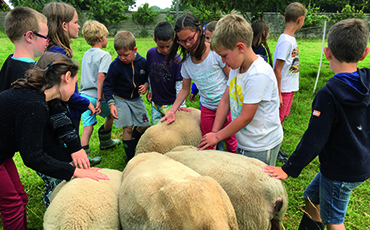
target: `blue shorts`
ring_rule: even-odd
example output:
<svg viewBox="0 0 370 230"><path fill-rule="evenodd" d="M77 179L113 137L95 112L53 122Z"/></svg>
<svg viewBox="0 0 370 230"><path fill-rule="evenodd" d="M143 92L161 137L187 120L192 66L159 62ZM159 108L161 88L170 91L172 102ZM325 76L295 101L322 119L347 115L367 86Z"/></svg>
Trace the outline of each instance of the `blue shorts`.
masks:
<svg viewBox="0 0 370 230"><path fill-rule="evenodd" d="M314 205L320 205L320 215L323 222L327 224L343 224L345 216L348 205L350 199L351 191L364 182L343 182L339 181L331 180L323 176L320 171L319 171L315 177L307 187L303 194L306 200L310 200Z"/></svg>
<svg viewBox="0 0 370 230"><path fill-rule="evenodd" d="M94 114L91 116L90 117L91 112L89 109L82 114L82 117L83 127L85 127L97 124L96 114ZM110 109L106 101L102 101L101 104L101 112L99 115L104 118L108 117L110 114ZM86 98L96 107L96 104L97 98L96 98L83 94L80 95Z"/></svg>

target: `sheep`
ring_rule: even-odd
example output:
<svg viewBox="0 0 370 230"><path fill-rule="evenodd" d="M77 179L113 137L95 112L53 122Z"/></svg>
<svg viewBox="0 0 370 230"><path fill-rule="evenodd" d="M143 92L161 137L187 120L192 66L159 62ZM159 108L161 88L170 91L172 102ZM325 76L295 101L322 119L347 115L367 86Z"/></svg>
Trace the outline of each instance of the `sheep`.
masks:
<svg viewBox="0 0 370 230"><path fill-rule="evenodd" d="M181 151L184 147L179 146L165 155L189 167L203 176L209 176L216 180L221 185L228 195L236 213L239 229L244 230L254 230L281 229L281 224L287 209L288 199L285 187L281 181L271 177L262 169L266 164L259 160L236 154L214 150L197 151L195 147L187 147L190 149Z"/></svg>
<svg viewBox="0 0 370 230"><path fill-rule="evenodd" d="M136 155L140 153L152 152L156 152L164 154L172 149L177 146L184 145L189 145L198 146L199 143L202 137L202 134L200 128L200 110L191 108L191 112L180 111L176 112L176 118L174 122L169 125L165 122L157 124L148 128L139 140L136 149Z"/></svg>
<svg viewBox="0 0 370 230"><path fill-rule="evenodd" d="M162 230L173 230L177 229L190 230L199 230L203 229L216 230L238 229L237 222L234 210L226 193L216 181L209 177L200 175L186 166L159 153L152 152L140 154L134 157L128 164L123 172L121 187L119 191L119 212L121 225L123 230L149 229Z"/></svg>
<svg viewBox="0 0 370 230"><path fill-rule="evenodd" d="M120 229L120 226L118 212L118 193L121 182L122 172L117 170L103 169L100 171L106 175L111 179L97 181L87 178L74 178L67 182L65 181L59 184L54 191L51 198L51 204L45 213L43 226L45 230L57 230L98 229L108 229L115 230Z"/></svg>

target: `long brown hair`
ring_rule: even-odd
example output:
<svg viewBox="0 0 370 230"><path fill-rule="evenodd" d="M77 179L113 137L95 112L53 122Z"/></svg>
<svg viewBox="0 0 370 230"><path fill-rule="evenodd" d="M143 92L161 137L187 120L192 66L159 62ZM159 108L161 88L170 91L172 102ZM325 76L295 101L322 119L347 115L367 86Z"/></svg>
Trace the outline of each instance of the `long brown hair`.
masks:
<svg viewBox="0 0 370 230"><path fill-rule="evenodd" d="M53 46L59 46L65 50L67 56L72 57L73 55L73 51L70 46L70 38L68 34L63 29L63 22L68 23L72 20L76 11L74 7L68 4L60 2L51 2L45 6L43 10L43 14L47 17L47 23L49 31L47 37L51 39L48 45L47 49Z"/></svg>
<svg viewBox="0 0 370 230"><path fill-rule="evenodd" d="M270 65L272 66L272 59L270 50L267 43L267 35L269 34L270 28L267 22L259 20L255 21L254 21L251 26L253 30L253 34L252 47L258 47L262 44L265 48L267 50L268 56L268 60Z"/></svg>
<svg viewBox="0 0 370 230"><path fill-rule="evenodd" d="M175 60L175 57L179 48L179 46L181 46L180 55L183 57L181 63L185 61L187 57L187 56L190 51L185 48L178 43L177 42L178 38L177 33L184 29L190 29L190 30L195 32L196 31L198 32L198 36L197 40L193 46L197 46L197 48L192 56L194 56L197 60L201 60L203 54L206 50L205 40L205 36L203 34L201 26L198 19L191 13L190 12L186 14L177 19L176 24L174 30L175 30L175 34L174 41L171 46L166 60L168 66L171 60Z"/></svg>
<svg viewBox="0 0 370 230"><path fill-rule="evenodd" d="M30 88L34 90L39 93L43 93L47 89L49 89L56 85L59 85L61 82L61 76L69 71L71 72L71 78L75 77L79 69L78 65L65 55L58 53L49 52L45 52L40 58L34 68L27 71L25 77L26 78L19 79L12 84L12 88Z"/></svg>

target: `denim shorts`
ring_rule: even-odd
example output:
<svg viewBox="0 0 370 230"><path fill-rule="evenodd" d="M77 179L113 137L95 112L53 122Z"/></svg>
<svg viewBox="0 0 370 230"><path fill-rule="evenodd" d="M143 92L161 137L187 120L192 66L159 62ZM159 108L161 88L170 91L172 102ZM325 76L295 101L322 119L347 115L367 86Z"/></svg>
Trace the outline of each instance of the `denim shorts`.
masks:
<svg viewBox="0 0 370 230"><path fill-rule="evenodd" d="M320 214L321 218L324 223L335 224L343 224L350 197L352 190L364 182L343 182L339 181L331 180L322 175L320 170L315 177L307 187L303 194L306 200L310 200L314 205L320 205Z"/></svg>
<svg viewBox="0 0 370 230"><path fill-rule="evenodd" d="M86 127L91 125L95 125L97 123L96 114L94 114L91 116L90 117L91 112L89 109L82 114L82 118L83 126ZM101 112L99 115L104 118L108 117L110 114L110 109L106 101L102 101L101 104ZM95 108L96 104L97 98L96 98L83 94L80 95L88 99L94 106Z"/></svg>

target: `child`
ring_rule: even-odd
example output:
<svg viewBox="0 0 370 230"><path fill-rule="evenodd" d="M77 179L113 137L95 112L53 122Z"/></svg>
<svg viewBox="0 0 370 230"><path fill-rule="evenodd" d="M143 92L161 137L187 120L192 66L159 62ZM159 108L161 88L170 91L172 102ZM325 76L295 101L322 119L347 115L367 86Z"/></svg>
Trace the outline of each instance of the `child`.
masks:
<svg viewBox="0 0 370 230"><path fill-rule="evenodd" d="M45 16L34 10L26 7L17 7L7 14L5 21L5 30L8 37L15 43L15 51L14 55L10 55L4 64L0 73L1 87L1 91L11 88L11 83L18 79L23 78L26 71L34 67L34 58L43 53L49 40L45 35L48 33L47 20ZM76 166L78 165L84 168L90 167L87 157L85 151L82 150L78 137L75 133L74 129L70 130L68 124L69 119L67 110L59 100L55 99L48 102L50 119L47 127L50 132L47 136L54 141L44 141L43 146L44 150L50 152L62 152L72 158ZM53 190L62 180L61 180L37 173L45 181L45 189L44 198L46 207L48 206L50 197ZM54 144L57 139L61 143Z"/></svg>
<svg viewBox="0 0 370 230"><path fill-rule="evenodd" d="M272 66L272 60L270 51L267 42L268 37L269 39L269 34L270 28L267 22L258 20L253 22L251 26L253 31L252 49L254 53L260 56L268 63Z"/></svg>
<svg viewBox="0 0 370 230"><path fill-rule="evenodd" d="M212 35L215 29L217 22L218 21L212 21L208 23L205 28L205 42L206 42L210 43L212 38Z"/></svg>
<svg viewBox="0 0 370 230"><path fill-rule="evenodd" d="M78 16L76 11L74 7L65 3L59 2L51 2L44 7L43 12L48 20L48 29L49 27L48 37L51 39L48 45L47 50L50 52L58 52L66 55L71 58L73 57L73 51L70 47L70 39L77 39L80 26L78 24ZM79 135L79 130L81 115L84 112L88 109L91 111L91 115L95 112L95 108L90 101L86 98L79 95L78 89L78 85L76 83L75 92L72 96L68 102L69 109L72 117L72 121L76 129L77 135Z"/></svg>
<svg viewBox="0 0 370 230"><path fill-rule="evenodd" d="M355 188L370 177L370 170L369 166L370 158L370 124L368 120L370 113L369 99L370 69L357 69L358 62L364 59L370 50L367 46L369 35L368 25L360 19L348 19L336 23L330 30L328 34L328 47L325 47L324 52L335 75L326 84L316 95L312 104L312 113L308 127L296 149L289 159L289 161L281 167L264 167L266 173L275 178L284 180L291 176L295 178L300 174L304 167L319 155L320 170L303 193L306 202L305 213L301 221L299 229L324 229L323 223L327 225L327 229L345 229L344 220L351 192Z"/></svg>
<svg viewBox="0 0 370 230"><path fill-rule="evenodd" d="M205 36L205 42L210 43L212 38L213 30L214 32L217 22L218 21L211 21L211 22L207 24L204 26ZM189 101L195 101L195 98L194 98L198 93L199 91L195 83L193 83L191 88L191 92L189 97ZM199 107L200 109L201 107L201 102Z"/></svg>
<svg viewBox="0 0 370 230"><path fill-rule="evenodd" d="M71 156L60 152L46 151L43 146L43 142L49 137L48 128L49 112L47 102L55 98L62 100L68 100L74 91L74 87L78 79L77 74L79 67L64 55L47 52L41 56L34 69L30 70L24 79L20 79L13 83L13 88L0 93L0 118L2 122L0 124L0 179L0 211L4 230L27 229L26 206L28 202L28 197L22 186L16 167L12 158L15 153L19 151L25 165L33 169L54 177L61 179L70 180L73 176L79 178L91 178L95 180L110 178L94 169L80 169L69 163L72 161ZM57 139L54 139L54 145L57 145Z"/></svg>
<svg viewBox="0 0 370 230"><path fill-rule="evenodd" d="M205 135L198 146L202 150L217 143L221 140L231 135L235 134L238 144L237 153L250 157L256 158L270 165L275 165L278 152L283 138L283 134L278 115L279 100L276 80L272 68L260 57L255 54L251 48L253 36L252 28L244 18L235 14L229 14L220 19L214 32L211 44L211 48L217 52L222 58L222 61L231 67L228 84L217 110L215 121L211 132ZM231 109L232 119L230 124L222 129L223 122Z"/></svg>
<svg viewBox="0 0 370 230"><path fill-rule="evenodd" d="M146 59L141 56L137 52L135 37L129 31L119 31L116 35L114 41L114 47L118 55L116 59L111 64L108 70L106 78L103 85L103 94L108 103L112 116L116 119L115 124L115 128L123 128L123 140L126 156L126 164L135 154L135 149L138 141L143 133L150 125L149 119L144 102L141 96L146 93L149 87L148 84L148 76L147 63Z"/></svg>
<svg viewBox="0 0 370 230"><path fill-rule="evenodd" d="M275 49L273 69L277 79L278 84L280 105L279 110L279 115L282 127L285 119L289 114L294 94L299 88L299 54L296 40L294 36L295 32L299 31L304 24L305 16L307 10L301 3L293 2L286 7L285 14L285 18L286 26L284 31L279 38ZM285 157L290 156L281 150L280 149L278 159L284 162L288 161Z"/></svg>
<svg viewBox="0 0 370 230"><path fill-rule="evenodd" d="M87 43L92 46L83 56L82 60L81 79L81 96L88 98L89 100L95 107L99 113L99 115L106 119L104 124L99 128L98 132L100 144L100 149L107 149L112 148L120 144L120 139L111 139L111 132L114 118L110 113L109 107L107 103L104 99L102 90L105 77L111 62L111 56L108 52L101 50L106 47L108 42L107 37L109 33L104 25L96 21L87 21L83 26L82 33ZM94 114L90 116L90 111L87 111L82 114L82 118L84 127L81 139L81 144L88 155L90 154L89 141L93 132L93 127L97 122L96 115ZM100 162L93 162L96 164L101 163Z"/></svg>
<svg viewBox="0 0 370 230"><path fill-rule="evenodd" d="M43 11L44 15L48 18L48 29L49 27L48 37L51 39L48 46L48 52L56 52L64 54L71 58L73 57L73 51L70 47L70 40L71 38L75 39L78 38L78 32L80 27L78 24L78 16L76 11L74 7L65 3L59 2L51 2L45 6ZM68 101L68 105L71 116L72 122L77 136L79 136L79 126L81 117L81 113L85 112L87 109L91 111L92 116L96 111L94 105L86 98L79 95L78 89L78 85L76 83L75 92ZM100 157L91 158L90 152L87 153L91 164L96 165L102 161Z"/></svg>
<svg viewBox="0 0 370 230"><path fill-rule="evenodd" d="M172 44L167 59L167 63L174 59L181 44L181 53L183 56L181 73L183 77L183 85L173 105L166 115L161 121L167 120L167 124L172 123L175 119L175 113L189 94L191 83L191 79L198 86L200 95L201 109L201 127L202 135L211 132L217 108L227 84L227 77L230 70L222 61L220 56L215 52L210 50L210 44L205 42L205 37L202 33L202 29L197 18L191 13L187 13L179 18L176 23L175 30L176 34L174 39L178 42ZM234 134L225 140L228 152L236 152L236 140ZM225 126L229 124L231 120L231 116L229 112L228 118L223 121Z"/></svg>
<svg viewBox="0 0 370 230"><path fill-rule="evenodd" d="M14 44L15 48L14 54L9 55L1 68L0 77L0 92L10 88L12 83L19 78L23 78L26 71L34 67L35 60L34 62L35 57L42 55L49 41L50 40L46 37L48 33L47 21L46 17L40 13L28 7L16 7L6 15L4 24L5 28L5 33Z"/></svg>
<svg viewBox="0 0 370 230"><path fill-rule="evenodd" d="M178 54L175 58L177 61L171 61L168 67L165 63L169 48L171 47L174 37L174 32L170 22L161 22L156 25L154 32L154 41L156 42L157 46L150 49L147 53L148 74L150 85L149 93L147 95L147 100L152 103L151 109L152 119L152 124L155 125L162 119L171 107L175 100L178 93L181 89L182 83L182 77L180 72L181 68L181 58Z"/></svg>

